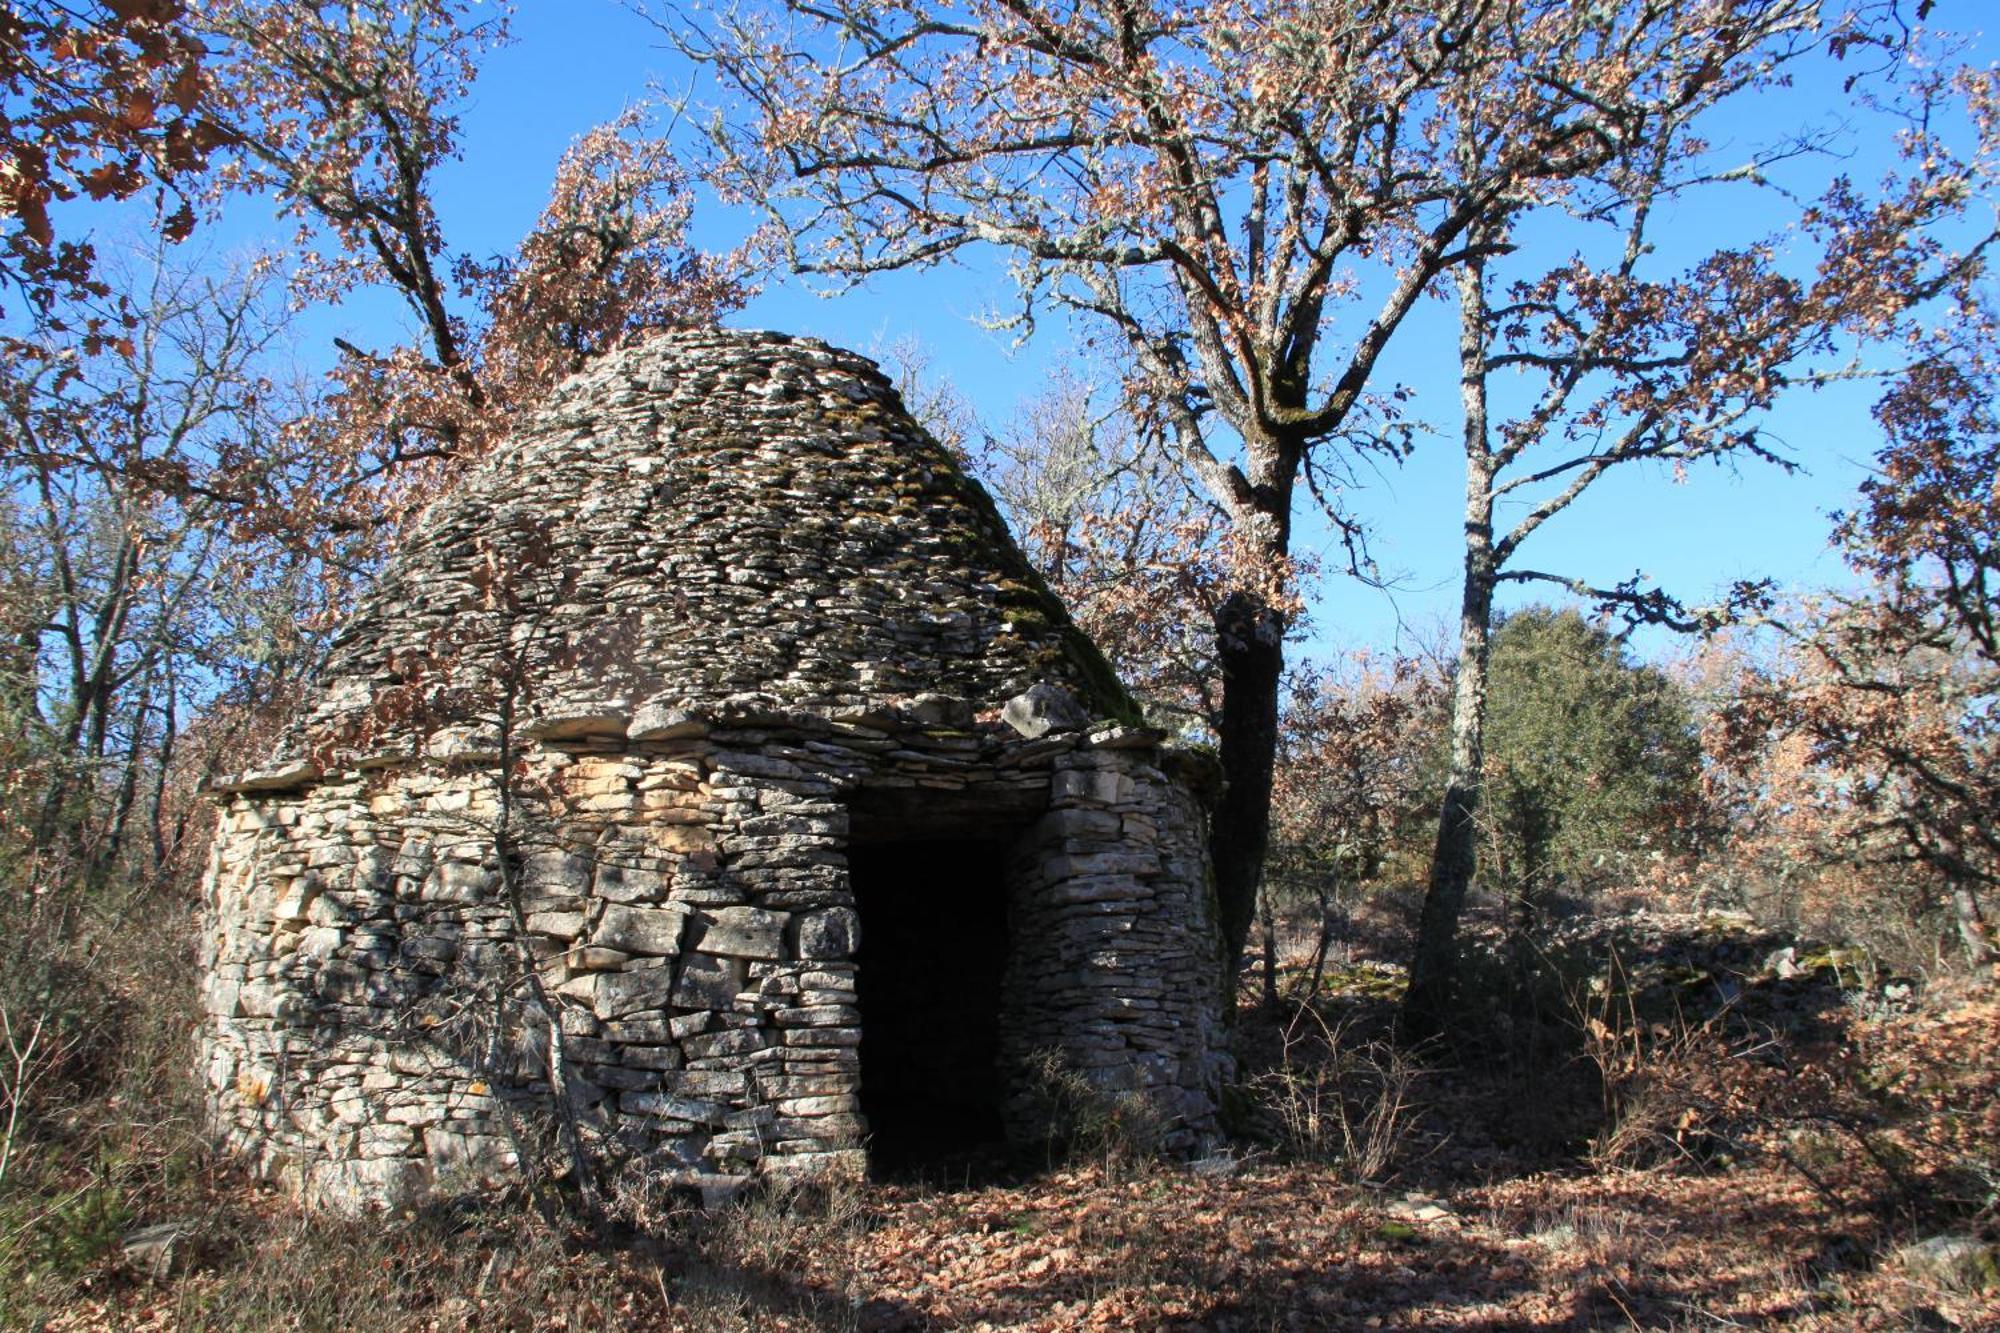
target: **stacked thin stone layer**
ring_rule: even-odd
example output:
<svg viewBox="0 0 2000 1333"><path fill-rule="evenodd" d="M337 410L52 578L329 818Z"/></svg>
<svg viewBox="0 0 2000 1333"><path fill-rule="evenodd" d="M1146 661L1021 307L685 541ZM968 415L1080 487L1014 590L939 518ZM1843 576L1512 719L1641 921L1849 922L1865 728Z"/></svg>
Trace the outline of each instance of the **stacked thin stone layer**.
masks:
<svg viewBox="0 0 2000 1333"><path fill-rule="evenodd" d="M519 436L436 508L335 643L324 673L329 685L303 741L377 759L482 740L437 727L467 721L397 704L412 690L474 695L483 708L456 701L450 712L492 714L496 675L532 682L519 701L518 725L529 734L629 723L638 738L672 724L676 711L749 693L772 703L851 708L928 691L997 704L1040 680L1062 684L1095 712L1130 712L1116 679L1031 572L986 496L908 414L871 361L807 340L713 330L672 335L604 361L564 385Z"/></svg>
<svg viewBox="0 0 2000 1333"><path fill-rule="evenodd" d="M270 769L218 786L224 810L207 885L205 1073L218 1128L312 1200L347 1210L497 1182L545 1153L563 1108L605 1166L719 1189L758 1174L855 1173L865 1166L855 957L860 929L845 851L858 809L921 838L980 824L1007 837L1009 941L1000 1013L1010 1132L1037 1133L1031 1070L1051 1054L1105 1093L1145 1097L1180 1144L1209 1135L1222 1063L1213 904L1191 762L1134 725L1117 684L1027 569L983 496L909 417L871 363L813 342L715 331L669 337L600 362L431 514L345 630L327 665L325 690Z"/></svg>

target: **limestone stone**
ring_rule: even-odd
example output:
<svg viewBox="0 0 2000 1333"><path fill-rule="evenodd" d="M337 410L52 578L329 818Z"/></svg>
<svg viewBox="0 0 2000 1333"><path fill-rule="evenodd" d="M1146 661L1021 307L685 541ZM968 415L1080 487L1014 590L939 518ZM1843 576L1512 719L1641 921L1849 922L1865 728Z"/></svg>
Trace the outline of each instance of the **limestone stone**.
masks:
<svg viewBox="0 0 2000 1333"><path fill-rule="evenodd" d="M745 1095L748 1087L748 1075L740 1071L686 1071L671 1076L664 1082L668 1090L683 1096L704 1099L739 1100Z"/></svg>
<svg viewBox="0 0 2000 1333"><path fill-rule="evenodd" d="M697 919L700 925L699 948L706 953L735 958L756 959L776 959L783 956L782 939L788 918L786 914L748 907L728 907L699 913Z"/></svg>
<svg viewBox="0 0 2000 1333"><path fill-rule="evenodd" d="M578 854L563 852L543 852L529 855L524 861L524 877L531 893L542 895L580 896L588 892L591 886L591 865L589 859Z"/></svg>
<svg viewBox="0 0 2000 1333"><path fill-rule="evenodd" d="M470 1133L454 1128L439 1127L426 1131L424 1141L427 1154L443 1183L470 1183L482 1180L503 1180L516 1164L515 1152L509 1140L499 1135Z"/></svg>
<svg viewBox="0 0 2000 1333"><path fill-rule="evenodd" d="M664 1009L675 991L673 972L668 967L595 974L592 991L593 1009L597 1018L607 1020L646 1011Z"/></svg>
<svg viewBox="0 0 2000 1333"><path fill-rule="evenodd" d="M744 1055L764 1049L769 1044L761 1031L738 1029L685 1038L680 1045L690 1060L712 1060L719 1057Z"/></svg>
<svg viewBox="0 0 2000 1333"><path fill-rule="evenodd" d="M1957 1291L2000 1291L2000 1245L1989 1244L1967 1235L1937 1235L1902 1247L1895 1256L1903 1270L1921 1281Z"/></svg>
<svg viewBox="0 0 2000 1333"><path fill-rule="evenodd" d="M727 1114L726 1108L718 1103L701 1101L654 1092L625 1093L619 1098L620 1109L637 1114L663 1117L696 1123L721 1124Z"/></svg>
<svg viewBox="0 0 2000 1333"><path fill-rule="evenodd" d="M680 706L677 699L661 698L642 704L634 713L627 733L630 740L659 742L706 734L710 727L704 719Z"/></svg>
<svg viewBox="0 0 2000 1333"><path fill-rule="evenodd" d="M156 1282L165 1282L191 1268L205 1247L203 1235L191 1223L170 1222L143 1227L126 1234L122 1239L121 1258L126 1268Z"/></svg>
<svg viewBox="0 0 2000 1333"><path fill-rule="evenodd" d="M688 915L687 909L673 905L660 909L638 908L613 903L608 905L592 937L592 943L600 947L653 956L670 956L679 952L682 930Z"/></svg>
<svg viewBox="0 0 2000 1333"><path fill-rule="evenodd" d="M838 907L801 914L796 920L796 952L798 957L809 959L844 959L853 957L860 947L860 922L858 914L850 908Z"/></svg>
<svg viewBox="0 0 2000 1333"><path fill-rule="evenodd" d="M1054 731L1073 731L1088 726L1090 716L1067 691L1047 682L1037 682L1027 690L1007 701L1002 710L1002 719L1019 734L1030 739L1036 739Z"/></svg>
<svg viewBox="0 0 2000 1333"><path fill-rule="evenodd" d="M691 956L680 966L678 978L673 987L672 1000L675 1006L686 1009L720 1009L731 1004L742 987L743 981L739 963L732 959L712 956L705 953Z"/></svg>
<svg viewBox="0 0 2000 1333"><path fill-rule="evenodd" d="M615 903L627 903L657 901L665 897L666 876L651 868L632 865L604 864L597 868L593 887L596 895Z"/></svg>
<svg viewBox="0 0 2000 1333"><path fill-rule="evenodd" d="M642 1018L625 1020L604 1024L603 1035L607 1041L620 1044L647 1045L664 1043L674 1039L671 1026L665 1018Z"/></svg>

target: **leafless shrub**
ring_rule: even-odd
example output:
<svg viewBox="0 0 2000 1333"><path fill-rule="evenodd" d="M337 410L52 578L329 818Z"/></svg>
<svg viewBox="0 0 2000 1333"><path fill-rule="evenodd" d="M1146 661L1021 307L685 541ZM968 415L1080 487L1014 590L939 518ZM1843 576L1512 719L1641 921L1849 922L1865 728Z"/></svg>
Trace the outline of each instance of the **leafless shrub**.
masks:
<svg viewBox="0 0 2000 1333"><path fill-rule="evenodd" d="M1602 1120L1585 1153L1590 1165L1602 1170L1635 1168L1676 1160L1696 1162L1710 1158L1727 1140L1722 1123L1731 1102L1725 1070L1763 1046L1758 1040L1730 1040L1722 1027L1726 1009L1696 1024L1677 1010L1669 1021L1649 1021L1641 1015L1625 968L1615 951L1610 954L1604 972L1570 991L1570 1007L1581 1038L1582 1056L1595 1070L1600 1089Z"/></svg>
<svg viewBox="0 0 2000 1333"><path fill-rule="evenodd" d="M194 996L188 902L150 885L144 895L121 884L87 885L71 863L51 855L0 874L0 1018L0 1326L10 1327L66 1300L76 1284L111 1261L130 1223L155 1213L186 1176L199 1173L205 1153L188 1075Z"/></svg>
<svg viewBox="0 0 2000 1333"><path fill-rule="evenodd" d="M1346 1178L1358 1183L1381 1180L1395 1169L1421 1113L1414 1094L1421 1071L1407 1054L1388 1041L1354 1039L1347 1023L1331 1023L1314 1007L1301 1003L1283 1031L1279 1065L1252 1080L1250 1086L1287 1148L1304 1157L1336 1163Z"/></svg>
<svg viewBox="0 0 2000 1333"><path fill-rule="evenodd" d="M1099 1165L1109 1179L1117 1179L1156 1160L1168 1125L1150 1101L1136 1093L1100 1088L1058 1051L1042 1050L1029 1056L1025 1081L1032 1101L1034 1118L1043 1128L1050 1164L1063 1159L1088 1161Z"/></svg>

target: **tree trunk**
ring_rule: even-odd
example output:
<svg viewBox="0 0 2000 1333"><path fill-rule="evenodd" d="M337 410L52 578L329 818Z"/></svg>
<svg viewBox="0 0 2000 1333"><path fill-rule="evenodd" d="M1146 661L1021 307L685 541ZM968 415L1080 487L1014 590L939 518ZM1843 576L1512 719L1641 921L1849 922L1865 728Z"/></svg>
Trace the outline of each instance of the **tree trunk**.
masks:
<svg viewBox="0 0 2000 1333"><path fill-rule="evenodd" d="M1224 951L1226 995L1233 1005L1239 964L1252 927L1267 845L1278 725L1284 622L1281 613L1253 594L1239 590L1226 597L1216 614L1219 659L1223 681L1218 755L1225 785L1214 815L1211 846Z"/></svg>
<svg viewBox="0 0 2000 1333"><path fill-rule="evenodd" d="M1279 947L1274 909L1267 885L1260 885L1259 899L1262 931L1263 971L1263 995L1266 1006L1275 1011L1280 1001L1277 977Z"/></svg>
<svg viewBox="0 0 2000 1333"><path fill-rule="evenodd" d="M1460 628L1460 648L1451 715L1451 764L1403 1013L1405 1031L1419 1041L1440 1035L1450 1014L1456 975L1458 925L1476 868L1477 823L1480 804L1492 586L1490 575L1477 574L1469 551Z"/></svg>
<svg viewBox="0 0 2000 1333"><path fill-rule="evenodd" d="M1961 882L1952 886L1951 899L1955 923L1968 961L1974 968L1985 967L2000 960L2000 949L1996 949L1991 931L1971 884Z"/></svg>
<svg viewBox="0 0 2000 1333"><path fill-rule="evenodd" d="M1307 999L1316 998L1320 992L1332 941L1336 932L1337 889L1331 894L1323 887L1317 887L1316 892L1320 915L1315 947L1312 957L1306 992Z"/></svg>
<svg viewBox="0 0 2000 1333"><path fill-rule="evenodd" d="M1487 433L1483 266L1474 262L1459 272L1461 383L1466 461L1465 541L1459 644L1450 722L1451 760L1437 837L1402 1014L1405 1035L1420 1042L1442 1034L1451 1011L1456 978L1458 925L1476 868L1477 823L1481 791L1492 603L1498 573L1493 542L1493 461Z"/></svg>
<svg viewBox="0 0 2000 1333"><path fill-rule="evenodd" d="M161 738L154 769L150 802L149 825L152 875L159 876L166 869L169 857L165 828L166 795L177 743L178 709L177 677L170 666L164 679L166 692L161 721Z"/></svg>

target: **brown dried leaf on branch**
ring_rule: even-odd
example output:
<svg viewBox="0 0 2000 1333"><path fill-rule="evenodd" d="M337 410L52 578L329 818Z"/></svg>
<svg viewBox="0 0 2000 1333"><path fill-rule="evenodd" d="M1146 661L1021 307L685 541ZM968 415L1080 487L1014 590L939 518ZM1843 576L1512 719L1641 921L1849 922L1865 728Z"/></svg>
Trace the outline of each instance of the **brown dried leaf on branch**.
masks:
<svg viewBox="0 0 2000 1333"><path fill-rule="evenodd" d="M60 303L105 294L91 243L59 237L51 207L79 197L123 200L157 184L162 231L171 241L185 237L195 222L184 184L228 137L202 104L209 85L202 44L180 0L69 5L33 0L0 10L0 251L0 295L17 292L35 317L63 325ZM83 330L95 336L104 326L98 323Z"/></svg>
<svg viewBox="0 0 2000 1333"><path fill-rule="evenodd" d="M240 138L240 149L216 177L216 188L269 192L298 223L305 262L294 291L299 301L338 300L364 285L385 288L406 303L419 332L388 349L343 343L325 410L297 424L325 469L288 512L312 529L348 538L392 532L464 466L484 454L515 417L594 356L660 330L709 323L741 305L750 291L746 253L712 256L690 246L691 184L642 105L579 137L557 165L547 208L513 255L480 257L455 249L435 197L435 173L459 154L457 113L487 52L506 40L507 8L452 0L306 5L257 0L213 0L203 9L204 31L218 45L216 103Z"/></svg>

